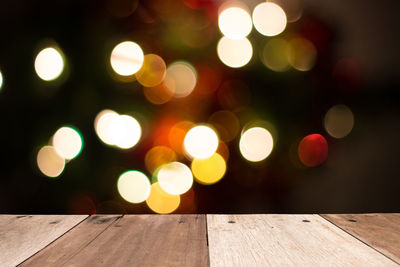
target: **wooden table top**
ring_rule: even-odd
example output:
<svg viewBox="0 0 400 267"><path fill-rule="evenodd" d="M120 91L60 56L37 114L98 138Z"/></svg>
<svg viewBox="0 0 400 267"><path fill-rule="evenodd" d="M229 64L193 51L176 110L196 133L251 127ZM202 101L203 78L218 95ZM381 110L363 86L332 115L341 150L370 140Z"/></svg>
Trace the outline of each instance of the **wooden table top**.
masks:
<svg viewBox="0 0 400 267"><path fill-rule="evenodd" d="M398 266L400 262L400 214L318 214L296 215L254 214L250 215L92 215L0 215L0 266L182 266L345 266Z"/></svg>

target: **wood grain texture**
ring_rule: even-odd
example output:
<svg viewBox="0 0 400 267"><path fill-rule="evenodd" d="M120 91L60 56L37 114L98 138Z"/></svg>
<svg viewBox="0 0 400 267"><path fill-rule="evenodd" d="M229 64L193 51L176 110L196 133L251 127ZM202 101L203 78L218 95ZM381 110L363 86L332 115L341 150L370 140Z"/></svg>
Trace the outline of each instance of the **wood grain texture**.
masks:
<svg viewBox="0 0 400 267"><path fill-rule="evenodd" d="M389 214L381 213L379 214L344 214L330 215L326 214L320 215L339 227L382 253L400 264L400 214Z"/></svg>
<svg viewBox="0 0 400 267"><path fill-rule="evenodd" d="M342 266L398 266L386 257L317 215L207 215L209 249L211 266Z"/></svg>
<svg viewBox="0 0 400 267"><path fill-rule="evenodd" d="M123 216L117 215L93 215L64 235L41 251L21 264L21 266L36 266L40 267L45 266L61 266L65 264L91 242L96 238L118 219Z"/></svg>
<svg viewBox="0 0 400 267"><path fill-rule="evenodd" d="M62 266L208 266L208 253L206 235L206 223L204 215L126 215L111 223L104 231L96 235L91 234L87 237L82 237L82 239L87 239L85 245L79 243L79 250L74 249L74 255L62 258L67 260L62 262ZM90 231L90 223L82 223L69 234L73 234ZM48 254L62 253L62 246L57 251L47 252ZM58 240L65 243L63 247L68 245L66 241ZM55 249L49 247L49 251Z"/></svg>
<svg viewBox="0 0 400 267"><path fill-rule="evenodd" d="M87 217L87 215L0 215L0 266L14 266L19 264L39 251L68 231Z"/></svg>

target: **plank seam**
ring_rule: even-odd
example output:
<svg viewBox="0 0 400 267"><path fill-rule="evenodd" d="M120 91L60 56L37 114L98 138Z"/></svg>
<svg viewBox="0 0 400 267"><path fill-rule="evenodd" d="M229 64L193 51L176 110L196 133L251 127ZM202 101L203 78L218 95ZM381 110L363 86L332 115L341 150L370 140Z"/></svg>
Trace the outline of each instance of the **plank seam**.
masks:
<svg viewBox="0 0 400 267"><path fill-rule="evenodd" d="M64 266L66 264L74 257L78 254L85 248L89 245L95 240L110 227L116 223L119 220L124 217L124 215L120 215L122 216L119 216L111 223L106 227L91 240L86 244L78 251L72 255L59 266Z"/></svg>
<svg viewBox="0 0 400 267"><path fill-rule="evenodd" d="M18 264L15 266L20 266L28 260L30 259L39 253L43 250L50 246L52 244L65 235L73 229L88 219L90 217L88 214L88 216L73 226L68 230L58 237L56 238L44 247L41 249Z"/></svg>
<svg viewBox="0 0 400 267"><path fill-rule="evenodd" d="M318 216L322 218L326 221L333 225L334 226L338 228L347 234L358 240L367 246L371 248L380 254L394 262L395 264L400 265L400 263L399 263L374 247L370 245L361 239L351 233L347 231L343 228L321 215L319 214L315 214Z"/></svg>
<svg viewBox="0 0 400 267"><path fill-rule="evenodd" d="M211 266L211 262L210 253L209 243L208 230L209 230L208 225L208 216L209 218L208 214L203 215L205 216L205 220L206 232L206 242L208 254L208 266Z"/></svg>

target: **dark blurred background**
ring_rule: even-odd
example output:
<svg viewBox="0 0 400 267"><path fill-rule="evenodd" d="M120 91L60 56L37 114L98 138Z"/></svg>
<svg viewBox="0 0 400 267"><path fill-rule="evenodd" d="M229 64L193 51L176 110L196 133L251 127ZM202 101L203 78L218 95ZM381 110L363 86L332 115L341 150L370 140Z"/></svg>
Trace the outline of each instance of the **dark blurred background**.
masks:
<svg viewBox="0 0 400 267"><path fill-rule="evenodd" d="M277 136L272 154L261 163L251 163L243 159L238 148L239 136L227 144L230 152L225 177L214 185L202 185L195 182L187 195L183 195L177 213L317 213L400 212L399 138L400 134L399 83L400 72L399 1L374 1L370 0L336 1L303 0L301 18L288 24L281 38L294 35L306 38L313 43L317 51L317 61L311 70L304 72L293 69L283 72L274 72L264 66L258 55L267 38L253 29L248 37L253 45L253 58L244 68L233 69L221 64L215 49L221 36L217 23L219 1L160 1L121 1L24 1L17 0L2 2L0 10L2 37L0 44L0 68L4 81L0 93L0 136L2 152L0 178L0 213L152 213L145 203L131 205L119 195L116 185L119 175L127 170L140 170L148 175L144 162L145 153L153 146L160 125L168 118L203 123L216 111L223 109L217 96L225 82L234 81L243 85L245 97L240 94L238 107L231 111L238 116L242 128L249 120L265 120L275 126ZM139 43L145 53L159 54L168 64L176 60L187 60L198 70L205 66L212 69L218 80L216 91L206 97L175 99L161 105L155 105L146 100L139 82L119 82L109 73L109 59L112 48L124 39ZM63 125L74 125L81 133L84 141L81 155L68 163L60 177L48 178L37 168L36 157L39 149L48 143L55 131ZM143 129L142 140L130 150L120 150L103 144L96 135L93 124L96 116L102 109L113 109L122 114L134 112ZM39 79L33 67L36 55L46 42L55 42L65 55L66 64L62 80L48 83ZM298 160L297 147L302 138L313 133L321 134L328 142L329 152L325 161L317 167L307 167ZM331 107L343 103L354 113L354 127L346 137L338 139L330 136L323 127L324 116ZM251 10L259 1L245 1ZM196 28L196 20L201 20L203 27ZM189 165L188 159L181 159Z"/></svg>

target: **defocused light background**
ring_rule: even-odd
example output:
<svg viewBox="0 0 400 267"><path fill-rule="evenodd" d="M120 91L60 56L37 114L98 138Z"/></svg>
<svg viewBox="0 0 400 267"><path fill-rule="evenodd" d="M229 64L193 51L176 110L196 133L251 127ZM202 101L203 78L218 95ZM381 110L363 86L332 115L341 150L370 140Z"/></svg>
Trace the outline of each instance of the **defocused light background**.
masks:
<svg viewBox="0 0 400 267"><path fill-rule="evenodd" d="M398 33L400 2L392 0L374 1L260 0L172 0L28 1L4 1L0 10L3 37L0 48L0 141L2 154L0 166L0 213L205 213L315 213L400 212L400 169L399 165L400 109L399 103L400 73L400 39Z"/></svg>

